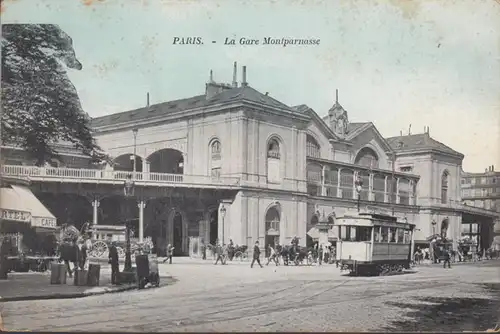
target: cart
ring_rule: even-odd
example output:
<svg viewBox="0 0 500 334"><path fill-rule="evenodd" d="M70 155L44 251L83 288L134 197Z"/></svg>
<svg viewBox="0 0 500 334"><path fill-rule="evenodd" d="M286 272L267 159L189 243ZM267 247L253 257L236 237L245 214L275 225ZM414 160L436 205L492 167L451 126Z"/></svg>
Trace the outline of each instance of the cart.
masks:
<svg viewBox="0 0 500 334"><path fill-rule="evenodd" d="M139 289L142 289L149 283L158 287L160 283L160 279L159 275L157 254L142 254L136 256L137 282Z"/></svg>

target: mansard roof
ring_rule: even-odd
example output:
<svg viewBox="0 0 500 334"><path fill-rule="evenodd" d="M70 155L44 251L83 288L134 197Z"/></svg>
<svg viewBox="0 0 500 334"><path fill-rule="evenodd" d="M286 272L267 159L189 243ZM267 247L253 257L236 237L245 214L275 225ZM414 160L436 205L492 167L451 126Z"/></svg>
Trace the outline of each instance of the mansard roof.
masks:
<svg viewBox="0 0 500 334"><path fill-rule="evenodd" d="M401 152L419 150L435 150L446 153L458 156L464 157L463 154L454 150L448 146L434 139L427 133L418 134L399 136L386 138L386 140L393 149L397 152Z"/></svg>
<svg viewBox="0 0 500 334"><path fill-rule="evenodd" d="M216 105L220 105L238 102L247 102L254 103L269 107L276 108L291 112L297 111L266 94L263 94L249 86L240 86L242 87L231 88L223 91L207 99L205 94L183 99L176 100L155 104L150 106L113 114L95 118L92 119L92 127L99 127L113 125L127 122L145 120L150 118L154 118L183 111Z"/></svg>

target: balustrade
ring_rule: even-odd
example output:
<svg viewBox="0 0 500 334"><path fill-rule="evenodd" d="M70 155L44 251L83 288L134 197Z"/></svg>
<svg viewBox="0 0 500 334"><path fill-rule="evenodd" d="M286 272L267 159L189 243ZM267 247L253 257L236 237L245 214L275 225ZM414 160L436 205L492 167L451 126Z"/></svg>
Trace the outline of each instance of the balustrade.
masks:
<svg viewBox="0 0 500 334"><path fill-rule="evenodd" d="M109 180L124 181L131 176L135 181L146 181L149 183L174 183L179 184L186 183L190 184L225 185L239 185L239 178L235 177L222 177L215 179L210 176L200 175L169 174L165 173L136 172L126 171L91 169L62 168L12 165L4 165L2 168L2 174L6 176L21 177L28 177L33 180L65 179L68 180L86 180L90 181L95 180Z"/></svg>

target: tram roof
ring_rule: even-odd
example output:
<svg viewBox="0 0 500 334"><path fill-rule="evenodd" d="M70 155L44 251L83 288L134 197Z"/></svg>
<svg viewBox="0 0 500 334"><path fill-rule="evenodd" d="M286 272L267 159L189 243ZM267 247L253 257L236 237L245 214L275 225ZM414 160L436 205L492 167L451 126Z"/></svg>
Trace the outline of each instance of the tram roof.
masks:
<svg viewBox="0 0 500 334"><path fill-rule="evenodd" d="M398 221L398 218L393 216L389 215L370 213L360 213L356 215L355 214L349 215L349 214L336 218L335 225L360 226L376 226L374 225L383 226L396 227L408 229L412 229L415 225L410 223Z"/></svg>

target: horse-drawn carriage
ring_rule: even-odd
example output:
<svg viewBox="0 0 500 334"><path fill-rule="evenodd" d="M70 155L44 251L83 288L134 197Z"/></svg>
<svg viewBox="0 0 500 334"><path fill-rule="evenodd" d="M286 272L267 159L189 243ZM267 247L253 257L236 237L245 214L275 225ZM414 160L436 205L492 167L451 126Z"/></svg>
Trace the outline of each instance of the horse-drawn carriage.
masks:
<svg viewBox="0 0 500 334"><path fill-rule="evenodd" d="M117 250L119 258L125 258L126 240L126 227L122 225L94 225L88 229L88 233L91 234L91 242L92 246L89 250L89 256L96 258L107 258L108 256L110 244L113 242L117 242ZM141 246L138 239L130 237L130 243L131 253L134 254ZM151 250L153 246L151 238L147 237L143 239L142 246L147 253L147 249Z"/></svg>

